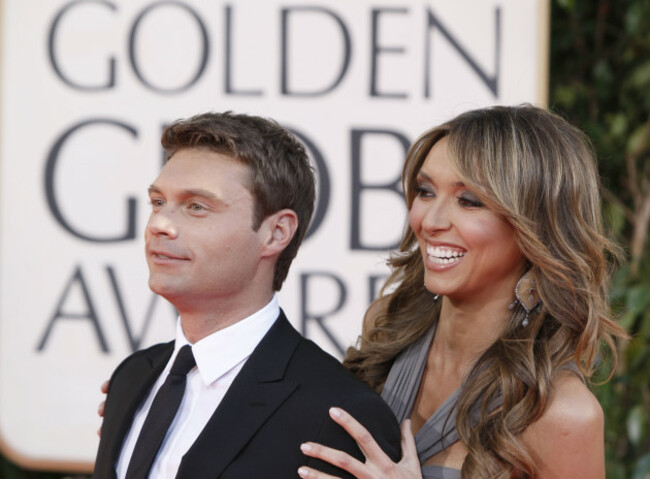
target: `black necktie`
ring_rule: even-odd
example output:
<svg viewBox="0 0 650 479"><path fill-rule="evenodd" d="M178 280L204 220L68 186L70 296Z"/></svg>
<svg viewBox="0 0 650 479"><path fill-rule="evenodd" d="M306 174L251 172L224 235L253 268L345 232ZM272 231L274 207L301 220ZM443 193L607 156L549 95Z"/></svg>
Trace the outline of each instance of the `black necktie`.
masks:
<svg viewBox="0 0 650 479"><path fill-rule="evenodd" d="M186 385L186 375L196 364L190 345L185 345L179 351L168 376L156 395L136 443L126 474L126 479L146 479L160 447L181 403Z"/></svg>

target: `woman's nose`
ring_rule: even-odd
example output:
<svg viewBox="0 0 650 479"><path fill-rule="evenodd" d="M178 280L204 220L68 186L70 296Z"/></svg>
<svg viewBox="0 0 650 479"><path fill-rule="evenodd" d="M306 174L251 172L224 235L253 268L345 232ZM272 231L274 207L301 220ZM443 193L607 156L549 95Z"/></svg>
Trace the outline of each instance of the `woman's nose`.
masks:
<svg viewBox="0 0 650 479"><path fill-rule="evenodd" d="M442 199L437 199L439 200L430 202L422 220L422 227L427 231L448 230L451 225L449 214L449 205Z"/></svg>

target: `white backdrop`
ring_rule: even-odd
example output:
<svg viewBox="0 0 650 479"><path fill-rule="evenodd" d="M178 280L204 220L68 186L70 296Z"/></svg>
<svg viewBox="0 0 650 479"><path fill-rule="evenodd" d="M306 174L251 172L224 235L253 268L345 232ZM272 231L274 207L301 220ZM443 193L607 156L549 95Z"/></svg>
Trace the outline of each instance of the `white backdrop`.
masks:
<svg viewBox="0 0 650 479"><path fill-rule="evenodd" d="M548 0L356 0L248 1L186 0L1 0L0 201L0 443L4 453L21 464L36 468L88 470L97 448L99 385L130 351L173 337L174 308L148 291L142 236L149 209L145 192L163 162L159 136L165 123L208 110L229 110L272 117L297 133L306 143L319 174L319 202L315 221L280 295L282 305L295 326L336 356L356 340L365 308L382 283L387 253L399 241L406 213L397 185L407 146L423 131L465 110L491 104L544 103L547 78Z"/></svg>

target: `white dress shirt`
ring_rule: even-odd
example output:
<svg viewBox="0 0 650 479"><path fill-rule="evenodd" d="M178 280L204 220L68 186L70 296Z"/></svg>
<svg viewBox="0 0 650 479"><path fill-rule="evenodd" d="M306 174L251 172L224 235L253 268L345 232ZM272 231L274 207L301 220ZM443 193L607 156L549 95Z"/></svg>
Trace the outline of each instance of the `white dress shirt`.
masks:
<svg viewBox="0 0 650 479"><path fill-rule="evenodd" d="M262 309L248 317L195 343L192 347L197 366L188 373L185 393L181 404L163 442L149 474L149 478L164 479L173 479L176 475L182 458L195 441L222 400L233 381L255 348L274 323L279 315L279 304L275 294L271 301ZM164 382L180 348L189 343L183 332L180 319L177 320L175 344L173 353L163 372L154 384L148 396L140 406L134 417L129 433L126 435L116 467L117 479L124 479L132 453L146 417L156 394Z"/></svg>

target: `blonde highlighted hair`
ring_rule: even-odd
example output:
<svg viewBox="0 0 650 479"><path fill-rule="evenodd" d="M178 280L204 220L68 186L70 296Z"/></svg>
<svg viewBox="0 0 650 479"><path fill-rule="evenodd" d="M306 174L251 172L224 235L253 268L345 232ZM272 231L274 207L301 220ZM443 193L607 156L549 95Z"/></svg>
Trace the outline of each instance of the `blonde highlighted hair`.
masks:
<svg viewBox="0 0 650 479"><path fill-rule="evenodd" d="M530 316L530 323L526 328L520 327L525 313L520 306L509 313L510 320L502 335L476 362L461 386L456 423L459 437L469 450L462 469L462 478L486 478L535 477L532 459L517 439L518 435L544 413L554 375L569 363L575 363L587 379L591 376L599 349L604 343L615 354L613 338L626 336L624 332L610 317L607 292L612 260L620 257L620 249L604 235L601 221L599 180L593 150L586 135L554 113L528 105L513 107L494 107L467 112L423 134L410 148L403 170L402 185L409 210L416 195L416 177L428 153L436 142L445 136L451 163L463 182L485 205L501 215L512 225L517 243L530 266L542 303L541 308ZM425 333L438 317L440 306L423 286L424 268L416 237L407 226L398 251L388 261L393 270L380 296L381 309L372 328L364 332L357 348L349 348L344 364L373 387L380 391L396 355ZM471 419L470 411L481 411L478 422ZM496 403L502 404L495 409L488 406Z"/></svg>

